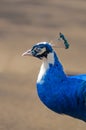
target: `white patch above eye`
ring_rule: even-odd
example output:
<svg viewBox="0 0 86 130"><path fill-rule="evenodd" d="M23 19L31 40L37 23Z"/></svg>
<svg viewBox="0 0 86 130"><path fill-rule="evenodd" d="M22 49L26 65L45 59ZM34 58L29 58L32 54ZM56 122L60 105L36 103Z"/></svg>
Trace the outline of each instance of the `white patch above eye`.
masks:
<svg viewBox="0 0 86 130"><path fill-rule="evenodd" d="M41 42L37 43L37 45L43 44L47 44L47 42Z"/></svg>
<svg viewBox="0 0 86 130"><path fill-rule="evenodd" d="M46 42L40 42L35 45L45 44L43 45L48 44L51 46L52 46L52 43Z"/></svg>

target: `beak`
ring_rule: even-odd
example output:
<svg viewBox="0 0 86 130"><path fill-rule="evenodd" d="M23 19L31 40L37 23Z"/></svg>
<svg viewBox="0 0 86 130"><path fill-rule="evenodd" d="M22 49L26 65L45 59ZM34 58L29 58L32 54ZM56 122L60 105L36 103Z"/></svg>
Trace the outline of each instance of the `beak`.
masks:
<svg viewBox="0 0 86 130"><path fill-rule="evenodd" d="M23 56L32 56L32 54L31 50L32 49L28 50L21 55Z"/></svg>

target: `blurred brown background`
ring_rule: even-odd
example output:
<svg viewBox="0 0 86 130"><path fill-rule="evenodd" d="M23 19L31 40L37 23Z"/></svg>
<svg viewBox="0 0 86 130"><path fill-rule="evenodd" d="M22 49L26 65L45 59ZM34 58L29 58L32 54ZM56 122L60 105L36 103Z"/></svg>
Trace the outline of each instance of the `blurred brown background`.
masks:
<svg viewBox="0 0 86 130"><path fill-rule="evenodd" d="M42 41L49 41L53 39L61 32L65 34L71 44L69 50L61 49L55 49L64 67L66 72L71 74L82 73L86 73L86 15L86 1L84 0L27 0L0 0L0 130L57 130L86 130L86 125L84 122L74 119L70 117L64 116L59 115L47 109L40 101L37 95L35 84L41 63L42 62L37 59L29 57L22 57L21 54L28 49L35 43Z"/></svg>

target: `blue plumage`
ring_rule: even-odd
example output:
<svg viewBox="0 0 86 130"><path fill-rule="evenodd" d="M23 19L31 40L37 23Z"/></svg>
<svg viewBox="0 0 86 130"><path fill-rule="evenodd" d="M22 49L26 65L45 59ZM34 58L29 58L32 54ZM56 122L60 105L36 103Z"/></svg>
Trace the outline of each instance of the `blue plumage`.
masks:
<svg viewBox="0 0 86 130"><path fill-rule="evenodd" d="M43 59L43 63L40 70L37 81L37 90L39 97L44 104L50 109L55 112L59 113L60 114L66 114L73 117L77 118L86 122L86 75L68 76L66 75L60 62L55 52L52 48L51 44L50 44L46 42L42 42L33 46L31 50L29 50L22 55L31 55L40 59Z"/></svg>

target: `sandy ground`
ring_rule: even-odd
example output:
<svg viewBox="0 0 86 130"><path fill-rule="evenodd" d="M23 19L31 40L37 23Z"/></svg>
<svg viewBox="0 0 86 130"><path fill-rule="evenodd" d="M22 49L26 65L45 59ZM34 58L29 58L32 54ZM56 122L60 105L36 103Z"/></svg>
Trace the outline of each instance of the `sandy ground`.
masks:
<svg viewBox="0 0 86 130"><path fill-rule="evenodd" d="M24 51L28 49L35 43L42 41L51 41L56 38L60 31L65 34L68 39L70 43L70 49L66 50L64 48L60 49L60 48L55 49L63 65L66 72L71 74L82 73L86 73L86 15L86 0L52 0L54 1L46 0L33 0L35 1L29 0L0 0L0 62L0 119L0 130L57 130L86 130L86 123L72 118L67 116L59 115L47 109L40 101L37 95L36 88L35 86L37 77L41 63L42 62L37 59L29 57L24 58L21 55Z"/></svg>

